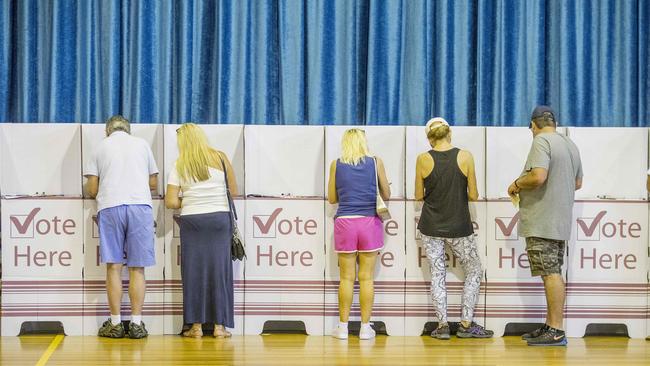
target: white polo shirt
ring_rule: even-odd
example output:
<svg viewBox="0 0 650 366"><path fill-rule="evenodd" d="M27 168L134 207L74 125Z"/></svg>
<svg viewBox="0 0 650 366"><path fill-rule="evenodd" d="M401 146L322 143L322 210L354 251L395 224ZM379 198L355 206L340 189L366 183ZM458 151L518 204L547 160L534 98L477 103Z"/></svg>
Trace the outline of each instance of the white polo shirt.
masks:
<svg viewBox="0 0 650 366"><path fill-rule="evenodd" d="M159 172L154 159L151 149L146 141L140 138L132 136L122 131L115 131L98 145L84 168L84 176L99 176L99 189L96 199L99 211L103 209L123 205L133 205L137 204L152 205L152 199L149 184L149 176Z"/></svg>

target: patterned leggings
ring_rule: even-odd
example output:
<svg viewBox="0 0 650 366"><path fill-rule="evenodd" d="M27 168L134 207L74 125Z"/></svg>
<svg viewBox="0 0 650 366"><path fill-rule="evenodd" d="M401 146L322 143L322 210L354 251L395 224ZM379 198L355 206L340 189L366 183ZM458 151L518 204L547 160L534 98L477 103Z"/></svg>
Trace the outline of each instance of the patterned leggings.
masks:
<svg viewBox="0 0 650 366"><path fill-rule="evenodd" d="M453 253L459 260L465 273L465 279L462 300L462 305L461 320L466 321L472 321L475 305L478 299L482 274L482 268L475 241L474 235L460 238L448 238L430 237L422 234L422 240L431 268L431 296L433 301L435 312L439 322L447 322L447 302L446 277L445 244L449 245Z"/></svg>

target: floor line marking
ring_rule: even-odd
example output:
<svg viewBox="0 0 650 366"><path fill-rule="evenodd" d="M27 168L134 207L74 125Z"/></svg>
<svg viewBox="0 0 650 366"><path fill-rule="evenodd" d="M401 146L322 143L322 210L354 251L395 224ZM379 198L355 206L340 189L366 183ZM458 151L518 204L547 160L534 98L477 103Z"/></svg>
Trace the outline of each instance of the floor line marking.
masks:
<svg viewBox="0 0 650 366"><path fill-rule="evenodd" d="M49 346L40 358L38 362L37 361L36 366L44 366L63 339L65 335L61 334L57 334L52 341Z"/></svg>

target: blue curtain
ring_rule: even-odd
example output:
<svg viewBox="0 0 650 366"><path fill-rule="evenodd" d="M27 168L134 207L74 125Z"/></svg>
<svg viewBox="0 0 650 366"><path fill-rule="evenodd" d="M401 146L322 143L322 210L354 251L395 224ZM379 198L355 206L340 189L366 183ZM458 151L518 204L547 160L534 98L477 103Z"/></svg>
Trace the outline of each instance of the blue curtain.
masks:
<svg viewBox="0 0 650 366"><path fill-rule="evenodd" d="M556 109L561 124L583 126L650 126L650 1L642 0L306 0L195 0L173 1L147 0L0 0L0 122L101 122L113 114L122 114L136 123L166 123L327 124L421 124L432 116L442 115L455 125L527 125L529 113L536 104L549 104Z"/></svg>

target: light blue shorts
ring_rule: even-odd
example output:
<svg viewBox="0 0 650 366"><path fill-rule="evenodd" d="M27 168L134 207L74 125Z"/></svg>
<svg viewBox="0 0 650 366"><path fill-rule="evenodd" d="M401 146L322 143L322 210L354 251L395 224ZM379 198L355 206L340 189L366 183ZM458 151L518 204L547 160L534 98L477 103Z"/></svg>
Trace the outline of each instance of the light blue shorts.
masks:
<svg viewBox="0 0 650 366"><path fill-rule="evenodd" d="M121 263L131 267L145 267L155 265L155 252L154 247L155 231L152 208L147 205L122 205L103 209L98 214L98 223L100 243L100 253L101 263Z"/></svg>

